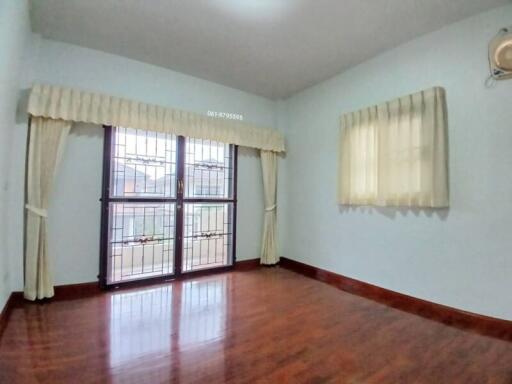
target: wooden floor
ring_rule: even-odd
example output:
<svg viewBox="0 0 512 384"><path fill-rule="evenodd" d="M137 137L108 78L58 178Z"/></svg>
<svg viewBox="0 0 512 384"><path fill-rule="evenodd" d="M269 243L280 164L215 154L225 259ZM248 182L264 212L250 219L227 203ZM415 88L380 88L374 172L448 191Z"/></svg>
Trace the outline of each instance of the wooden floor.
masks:
<svg viewBox="0 0 512 384"><path fill-rule="evenodd" d="M346 293L319 282L280 268L228 273L142 289L118 291L71 301L58 301L41 305L27 304L13 311L0 343L0 383L137 383L373 383L512 383L512 343L453 328Z"/></svg>

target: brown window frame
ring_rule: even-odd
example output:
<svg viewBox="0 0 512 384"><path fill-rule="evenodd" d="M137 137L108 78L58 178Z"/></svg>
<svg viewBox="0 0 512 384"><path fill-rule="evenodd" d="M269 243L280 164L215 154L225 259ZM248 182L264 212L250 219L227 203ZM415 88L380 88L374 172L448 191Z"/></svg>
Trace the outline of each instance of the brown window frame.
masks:
<svg viewBox="0 0 512 384"><path fill-rule="evenodd" d="M110 193L111 179L112 145L114 133L114 127L104 125L104 134L103 167L102 183L101 210L100 253L99 279L102 289L115 288L122 286L133 286L144 285L214 273L226 272L233 269L236 261L237 203L238 146L230 144L233 177L231 186L232 198L207 198L201 197L187 198L183 187L178 187L185 184L185 157L186 137L177 135L176 178L175 182L176 190L175 197L150 198L144 197L112 197ZM107 276L108 272L109 238L109 206L111 202L148 202L175 203L175 208L174 273L155 277L124 281L109 284ZM183 255L184 209L186 203L227 203L232 204L232 227L231 264L224 266L201 270L182 272Z"/></svg>

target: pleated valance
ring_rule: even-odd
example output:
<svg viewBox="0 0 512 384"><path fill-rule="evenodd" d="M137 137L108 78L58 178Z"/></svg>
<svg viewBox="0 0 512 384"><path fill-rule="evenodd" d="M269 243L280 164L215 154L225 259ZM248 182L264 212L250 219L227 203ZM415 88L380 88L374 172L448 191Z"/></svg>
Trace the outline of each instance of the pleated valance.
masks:
<svg viewBox="0 0 512 384"><path fill-rule="evenodd" d="M28 106L28 113L33 116L76 122L80 122L127 127L152 131L170 133L195 138L206 139L276 152L284 152L285 148L283 135L274 129L259 127L240 121L220 119L204 115L107 95L61 86L35 84L31 90Z"/></svg>

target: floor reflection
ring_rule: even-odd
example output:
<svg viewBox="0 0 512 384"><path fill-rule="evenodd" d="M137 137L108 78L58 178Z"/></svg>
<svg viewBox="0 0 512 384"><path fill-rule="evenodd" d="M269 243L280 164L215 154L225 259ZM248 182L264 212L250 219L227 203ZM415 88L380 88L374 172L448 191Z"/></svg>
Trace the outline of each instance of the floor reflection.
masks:
<svg viewBox="0 0 512 384"><path fill-rule="evenodd" d="M185 282L182 287L181 302L181 310L179 328L179 343L181 348L185 348L196 345L199 345L216 340L223 337L225 332L226 312L226 283L225 279L207 281L193 281Z"/></svg>
<svg viewBox="0 0 512 384"><path fill-rule="evenodd" d="M121 292L113 294L110 299L110 368L117 378L116 382L148 382L160 382L165 379L177 379L185 377L193 377L200 369L213 363L218 367L223 367L224 351L223 341L226 333L228 280L219 276L192 281L178 281L157 288L131 292ZM124 369L129 367L132 375L136 369L137 375L122 378ZM171 356L176 363L169 369L168 363Z"/></svg>
<svg viewBox="0 0 512 384"><path fill-rule="evenodd" d="M114 368L134 360L160 353L169 352L171 347L171 332L173 319L172 312L172 297L173 285L153 289L133 292L115 294L111 297L110 336L110 366Z"/></svg>

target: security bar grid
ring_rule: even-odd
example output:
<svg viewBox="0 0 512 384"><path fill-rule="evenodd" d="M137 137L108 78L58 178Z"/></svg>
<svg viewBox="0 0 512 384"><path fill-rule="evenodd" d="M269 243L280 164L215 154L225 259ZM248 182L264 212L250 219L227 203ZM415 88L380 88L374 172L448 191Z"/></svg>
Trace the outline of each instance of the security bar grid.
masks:
<svg viewBox="0 0 512 384"><path fill-rule="evenodd" d="M211 141L120 127L106 127L104 163L104 177L102 227L102 260L100 268L100 276L103 287L139 280L172 278L182 274L232 266L234 262L236 231L236 164L237 148L232 145Z"/></svg>

